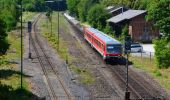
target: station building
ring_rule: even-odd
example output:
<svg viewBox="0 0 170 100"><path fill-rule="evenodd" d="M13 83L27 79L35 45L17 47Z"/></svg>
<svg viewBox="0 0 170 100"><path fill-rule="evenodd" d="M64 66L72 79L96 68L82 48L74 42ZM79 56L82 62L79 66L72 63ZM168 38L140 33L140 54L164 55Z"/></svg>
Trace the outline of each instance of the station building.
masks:
<svg viewBox="0 0 170 100"><path fill-rule="evenodd" d="M119 7L109 12L113 13L111 18L107 20L111 26L114 31L115 29L115 33L117 37L118 36L121 34L122 30L125 25L128 25L129 33L129 35L131 35L133 41L136 42L151 42L153 39L158 38L159 34L159 30L154 27L153 25L153 21L146 21L146 19L147 11L145 10L131 10L131 9L129 10L125 8L121 7Z"/></svg>

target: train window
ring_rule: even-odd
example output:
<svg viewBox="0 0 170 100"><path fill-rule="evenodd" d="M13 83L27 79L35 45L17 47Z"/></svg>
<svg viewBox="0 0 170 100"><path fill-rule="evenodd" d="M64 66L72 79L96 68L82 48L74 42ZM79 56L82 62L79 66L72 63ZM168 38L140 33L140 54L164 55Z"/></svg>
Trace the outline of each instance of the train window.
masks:
<svg viewBox="0 0 170 100"><path fill-rule="evenodd" d="M121 49L122 51L121 46L122 45L107 45L107 52L110 53L121 53Z"/></svg>
<svg viewBox="0 0 170 100"><path fill-rule="evenodd" d="M101 48L101 44L102 43L98 42L99 47Z"/></svg>
<svg viewBox="0 0 170 100"><path fill-rule="evenodd" d="M97 41L98 47L100 47L100 43L101 42Z"/></svg>
<svg viewBox="0 0 170 100"><path fill-rule="evenodd" d="M101 44L101 47L104 52L104 46L105 45Z"/></svg>
<svg viewBox="0 0 170 100"><path fill-rule="evenodd" d="M95 44L97 45L97 41L98 40L94 39Z"/></svg>
<svg viewBox="0 0 170 100"><path fill-rule="evenodd" d="M90 38L90 36L91 35L87 34L87 37Z"/></svg>

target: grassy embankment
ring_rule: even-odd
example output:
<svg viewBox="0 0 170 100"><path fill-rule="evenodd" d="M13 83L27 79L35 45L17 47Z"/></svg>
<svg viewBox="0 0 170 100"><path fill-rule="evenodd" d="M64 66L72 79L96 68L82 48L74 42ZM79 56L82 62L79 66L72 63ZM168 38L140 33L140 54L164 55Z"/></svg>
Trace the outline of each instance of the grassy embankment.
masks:
<svg viewBox="0 0 170 100"><path fill-rule="evenodd" d="M15 30L8 33L8 38L7 36L10 46L6 54L7 55L0 56L0 99L7 100L28 100L31 95L32 94L27 91L29 88L28 83L27 83L25 78L28 76L24 75L23 85L24 89L22 92L23 94L21 98L20 79L21 74L19 70L20 70L18 66L20 66L21 65L16 63L19 61L20 61L21 52L20 51L20 31L15 31ZM23 13L23 20L27 21L29 19L33 16L35 15L35 13L31 13L27 12L29 13Z"/></svg>
<svg viewBox="0 0 170 100"><path fill-rule="evenodd" d="M130 56L130 61L132 61L134 65L134 67L141 69L147 72L152 76L153 76L156 81L157 81L165 88L169 91L170 91L170 68L166 69L158 69L154 60L155 59L151 59L151 60L148 58L134 57Z"/></svg>
<svg viewBox="0 0 170 100"><path fill-rule="evenodd" d="M57 27L58 27L57 20L57 12L54 12L52 18L52 35L51 32L51 25L47 18L45 17L41 18L39 22L40 22L41 34L42 32L43 36L47 38L49 43L50 43L50 45L54 48L61 58L65 60L68 59L69 64L70 63L75 61L79 59L75 57L74 57L69 54L68 47L68 42L70 41L63 41L65 40L61 38L63 37L60 37L59 48L59 52L58 49L58 39L57 34L58 36L57 31L58 30ZM81 82L85 84L91 84L95 82L95 79L94 78L88 69L83 68L79 66L76 66L71 64L71 65L68 67L76 73L80 75L81 79ZM69 31L69 27L68 25L69 23L65 20L64 15L63 17L60 13L60 28L62 27L67 33L71 32ZM78 43L75 44L77 45L75 46L80 47L80 44ZM60 34L62 34L61 32Z"/></svg>

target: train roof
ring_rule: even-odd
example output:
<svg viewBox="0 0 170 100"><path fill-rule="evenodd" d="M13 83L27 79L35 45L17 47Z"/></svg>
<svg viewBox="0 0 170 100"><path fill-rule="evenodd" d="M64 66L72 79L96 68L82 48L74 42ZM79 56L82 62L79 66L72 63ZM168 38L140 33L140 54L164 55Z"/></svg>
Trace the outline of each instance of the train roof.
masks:
<svg viewBox="0 0 170 100"><path fill-rule="evenodd" d="M90 27L88 28L87 29L98 37L102 40L107 44L121 44L119 41L113 38L98 30Z"/></svg>

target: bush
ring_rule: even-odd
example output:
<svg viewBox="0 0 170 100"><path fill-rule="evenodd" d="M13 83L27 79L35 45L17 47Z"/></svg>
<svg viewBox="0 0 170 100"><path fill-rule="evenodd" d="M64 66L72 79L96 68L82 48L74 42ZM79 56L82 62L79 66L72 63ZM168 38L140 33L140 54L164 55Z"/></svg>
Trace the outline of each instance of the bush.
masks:
<svg viewBox="0 0 170 100"><path fill-rule="evenodd" d="M128 25L125 25L123 29L122 30L122 34L123 36L127 36L129 33Z"/></svg>
<svg viewBox="0 0 170 100"><path fill-rule="evenodd" d="M156 40L154 41L155 47L154 46L155 50L155 57L158 68L168 68L170 65L170 58L169 60L170 56L170 42L167 41L167 39L163 38L159 40Z"/></svg>
<svg viewBox="0 0 170 100"><path fill-rule="evenodd" d="M4 20L0 19L0 55L5 54L3 53L7 53L6 52L9 47L8 41L6 39L7 35L6 30L6 22L5 24Z"/></svg>
<svg viewBox="0 0 170 100"><path fill-rule="evenodd" d="M5 54L9 47L9 44L7 40L5 38L4 40L0 40L0 55L1 55Z"/></svg>
<svg viewBox="0 0 170 100"><path fill-rule="evenodd" d="M104 32L107 34L113 34L113 30L112 30L110 25L108 24L110 23L107 23L104 29Z"/></svg>
<svg viewBox="0 0 170 100"><path fill-rule="evenodd" d="M159 70L155 70L154 73L154 75L158 77L163 75L161 73Z"/></svg>
<svg viewBox="0 0 170 100"><path fill-rule="evenodd" d="M30 98L34 96L33 94L25 89L21 89L19 88L15 89L11 86L0 83L0 100L30 100ZM40 100L38 98L35 100Z"/></svg>

